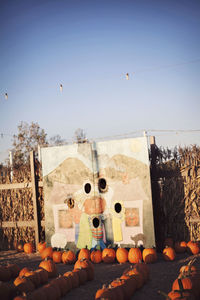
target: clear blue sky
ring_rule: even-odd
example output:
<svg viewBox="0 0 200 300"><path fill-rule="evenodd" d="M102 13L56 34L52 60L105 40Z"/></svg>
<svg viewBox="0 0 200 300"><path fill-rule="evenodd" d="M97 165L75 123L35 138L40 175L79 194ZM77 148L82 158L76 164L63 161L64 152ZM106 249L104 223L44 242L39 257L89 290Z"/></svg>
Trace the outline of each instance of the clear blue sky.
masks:
<svg viewBox="0 0 200 300"><path fill-rule="evenodd" d="M200 133L181 134L153 132L147 130L154 129L200 129L200 10L200 0L195 0L94 0L90 1L84 0L0 0L0 133L7 134L0 138L0 160L4 157L11 146L11 135L17 132L17 126L21 121L38 123L47 133L49 138L57 134L66 139L71 140L77 127L84 129L88 138L97 138L127 133L136 131L146 129L149 134L155 134L158 145L171 146L181 144L200 143ZM58 89L61 82L63 86L63 93ZM128 71L130 79L126 80L125 75ZM8 92L8 100L3 96Z"/></svg>

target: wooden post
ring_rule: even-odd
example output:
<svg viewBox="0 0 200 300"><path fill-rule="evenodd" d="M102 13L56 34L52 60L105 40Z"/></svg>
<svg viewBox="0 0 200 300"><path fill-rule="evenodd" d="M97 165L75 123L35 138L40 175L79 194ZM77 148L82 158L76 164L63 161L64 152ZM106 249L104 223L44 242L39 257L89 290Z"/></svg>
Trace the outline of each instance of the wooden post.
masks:
<svg viewBox="0 0 200 300"><path fill-rule="evenodd" d="M30 157L31 175L32 187L32 191L33 197L32 195L33 205L34 219L35 237L35 245L37 248L37 244L39 243L39 232L38 219L37 202L36 184L35 175L34 155L34 153L32 150L30 153Z"/></svg>

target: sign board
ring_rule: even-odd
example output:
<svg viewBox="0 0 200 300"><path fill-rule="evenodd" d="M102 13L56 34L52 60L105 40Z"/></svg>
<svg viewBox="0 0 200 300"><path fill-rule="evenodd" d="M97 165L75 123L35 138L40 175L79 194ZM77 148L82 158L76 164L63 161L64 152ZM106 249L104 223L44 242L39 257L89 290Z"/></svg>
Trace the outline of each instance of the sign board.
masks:
<svg viewBox="0 0 200 300"><path fill-rule="evenodd" d="M155 243L152 204L150 175L147 139L146 137L107 141L95 143L72 144L63 146L47 147L41 149L42 159L45 208L45 229L46 239L49 244L53 241L63 245L65 241L67 247L73 246L80 249L86 246L90 249L98 245L103 248L110 244L117 244L122 246L143 244L146 247L152 247Z"/></svg>

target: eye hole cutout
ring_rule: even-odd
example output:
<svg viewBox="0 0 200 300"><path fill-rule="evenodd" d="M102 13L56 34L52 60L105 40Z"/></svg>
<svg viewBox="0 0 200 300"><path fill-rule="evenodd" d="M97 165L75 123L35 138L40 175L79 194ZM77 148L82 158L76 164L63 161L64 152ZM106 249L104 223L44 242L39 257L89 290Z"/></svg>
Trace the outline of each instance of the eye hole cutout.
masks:
<svg viewBox="0 0 200 300"><path fill-rule="evenodd" d="M98 188L100 192L106 192L107 190L107 186L108 188L106 180L104 178L100 178L98 181Z"/></svg>
<svg viewBox="0 0 200 300"><path fill-rule="evenodd" d="M122 210L122 206L118 201L116 204L115 202L114 208L116 213L120 213Z"/></svg>
<svg viewBox="0 0 200 300"><path fill-rule="evenodd" d="M75 203L75 202L73 198L70 197L66 200L64 201L66 202L68 207L72 209L73 207L74 209Z"/></svg>
<svg viewBox="0 0 200 300"><path fill-rule="evenodd" d="M98 228L100 223L98 218L96 216L95 219L94 217L92 221L94 228Z"/></svg>
<svg viewBox="0 0 200 300"><path fill-rule="evenodd" d="M90 183L86 183L84 186L85 193L88 194L90 193L91 189L91 184Z"/></svg>

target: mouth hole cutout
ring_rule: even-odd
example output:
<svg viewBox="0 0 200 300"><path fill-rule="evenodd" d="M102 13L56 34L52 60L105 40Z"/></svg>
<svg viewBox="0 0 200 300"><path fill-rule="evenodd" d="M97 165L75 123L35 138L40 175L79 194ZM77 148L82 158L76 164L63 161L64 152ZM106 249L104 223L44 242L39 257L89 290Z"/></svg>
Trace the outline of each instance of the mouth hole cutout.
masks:
<svg viewBox="0 0 200 300"><path fill-rule="evenodd" d="M85 193L88 194L90 193L91 189L91 184L90 183L86 183L84 187Z"/></svg>
<svg viewBox="0 0 200 300"><path fill-rule="evenodd" d="M94 227L97 228L98 228L100 223L98 218L96 217L94 218L93 218L92 222Z"/></svg>
<svg viewBox="0 0 200 300"><path fill-rule="evenodd" d="M120 213L122 210L122 205L118 202L119 203L115 203L114 208L116 213Z"/></svg>

